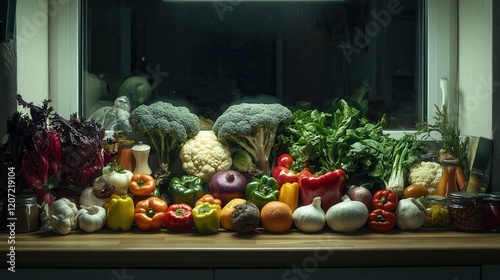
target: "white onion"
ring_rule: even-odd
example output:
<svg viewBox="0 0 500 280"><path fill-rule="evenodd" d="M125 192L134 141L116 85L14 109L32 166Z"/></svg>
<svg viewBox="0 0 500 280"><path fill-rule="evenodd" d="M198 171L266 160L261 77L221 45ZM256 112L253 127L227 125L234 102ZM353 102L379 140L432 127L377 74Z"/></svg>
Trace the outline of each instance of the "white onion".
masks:
<svg viewBox="0 0 500 280"><path fill-rule="evenodd" d="M330 207L326 213L326 222L329 227L334 231L347 233L356 231L365 225L368 219L369 213L368 208L362 202L358 201L351 201L348 197L344 197L345 200Z"/></svg>
<svg viewBox="0 0 500 280"><path fill-rule="evenodd" d="M296 209L293 213L294 223L297 228L302 231L307 232L317 232L323 229L326 222L325 213L321 207L321 197L314 197L312 204L302 206Z"/></svg>
<svg viewBox="0 0 500 280"><path fill-rule="evenodd" d="M412 230L417 229L424 225L426 219L425 212L423 205L414 198L406 198L399 201L397 206L395 210L397 225L400 229L405 230Z"/></svg>

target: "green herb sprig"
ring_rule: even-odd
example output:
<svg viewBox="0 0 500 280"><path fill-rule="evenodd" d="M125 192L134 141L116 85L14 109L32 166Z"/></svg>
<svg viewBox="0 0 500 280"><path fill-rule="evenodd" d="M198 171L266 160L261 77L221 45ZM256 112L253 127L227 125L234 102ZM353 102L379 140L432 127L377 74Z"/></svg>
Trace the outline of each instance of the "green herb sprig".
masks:
<svg viewBox="0 0 500 280"><path fill-rule="evenodd" d="M435 132L441 134L441 139L434 139L443 145L440 154L448 153L454 156L458 161L467 182L470 174L469 165L469 158L468 154L469 148L469 137L462 137L460 130L455 123L449 119L448 111L446 106L443 106L442 109L435 105L436 109L436 114L434 117L434 124L430 124L429 122L424 122L417 124L417 132L423 134L424 134L424 139L432 138L430 133Z"/></svg>

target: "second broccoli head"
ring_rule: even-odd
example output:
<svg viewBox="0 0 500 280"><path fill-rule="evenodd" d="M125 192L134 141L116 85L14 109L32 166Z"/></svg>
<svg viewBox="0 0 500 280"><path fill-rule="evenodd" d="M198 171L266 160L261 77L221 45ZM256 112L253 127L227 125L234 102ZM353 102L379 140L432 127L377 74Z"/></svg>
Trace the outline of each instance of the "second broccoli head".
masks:
<svg viewBox="0 0 500 280"><path fill-rule="evenodd" d="M143 133L150 139L153 151L158 155L160 164L165 163L171 166L174 161L179 155L180 149L183 143L188 139L196 135L200 131L199 124L199 118L194 114L190 112L188 108L181 106L175 106L170 103L160 101L147 105L140 105L131 112L129 120L132 126L133 130Z"/></svg>
<svg viewBox="0 0 500 280"><path fill-rule="evenodd" d="M269 161L270 154L275 143L276 135L292 118L292 112L286 107L277 103L270 104L250 103L243 103L230 106L214 123L213 130L219 139L223 140L236 145L245 150L251 155L258 169L266 174L270 174L271 168Z"/></svg>

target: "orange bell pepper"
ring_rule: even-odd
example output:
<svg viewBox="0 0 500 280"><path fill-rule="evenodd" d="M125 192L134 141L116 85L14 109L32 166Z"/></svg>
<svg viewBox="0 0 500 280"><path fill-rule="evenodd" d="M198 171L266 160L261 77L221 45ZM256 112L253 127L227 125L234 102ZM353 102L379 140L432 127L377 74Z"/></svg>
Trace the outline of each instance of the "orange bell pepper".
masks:
<svg viewBox="0 0 500 280"><path fill-rule="evenodd" d="M138 228L142 230L160 229L164 224L165 220L165 216L168 208L167 202L157 197L150 197L146 199L141 201L136 204L134 218L135 223Z"/></svg>
<svg viewBox="0 0 500 280"><path fill-rule="evenodd" d="M150 175L146 174L141 174L137 173L139 174L133 174L133 175L129 184L129 188L130 192L137 196L152 196L152 193L155 191L156 185L155 179Z"/></svg>
<svg viewBox="0 0 500 280"><path fill-rule="evenodd" d="M214 204L219 205L219 210L221 210L222 205L222 201L219 199L214 197L210 194L206 194L200 198L196 201L195 206L196 206L205 202L209 202L210 204Z"/></svg>
<svg viewBox="0 0 500 280"><path fill-rule="evenodd" d="M285 204L289 206L293 213L293 211L298 208L299 192L299 183L297 182L288 182L286 183L285 183L281 186L278 201L284 202Z"/></svg>

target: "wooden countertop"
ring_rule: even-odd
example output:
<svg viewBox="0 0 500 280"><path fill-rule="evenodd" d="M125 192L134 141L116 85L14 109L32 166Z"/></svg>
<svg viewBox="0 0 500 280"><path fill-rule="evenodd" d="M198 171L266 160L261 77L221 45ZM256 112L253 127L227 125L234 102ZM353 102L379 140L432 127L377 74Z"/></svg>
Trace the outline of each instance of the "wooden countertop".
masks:
<svg viewBox="0 0 500 280"><path fill-rule="evenodd" d="M388 233L375 233L365 228L357 233L351 234L340 234L327 229L319 233L307 234L294 230L281 234L272 234L262 230L246 235L221 230L214 235L202 235L194 231L186 233L176 233L165 230L153 232L143 232L136 229L126 232L117 232L107 229L92 233L87 233L77 230L65 236L49 232L20 233L15 235L16 267L48 268L65 267L83 267L190 268L221 268L288 267L311 264L320 267L426 266L500 264L500 233L489 232L465 233L450 231L409 231L393 230ZM3 231L1 237L2 266L6 267L6 251L8 254L7 232Z"/></svg>

